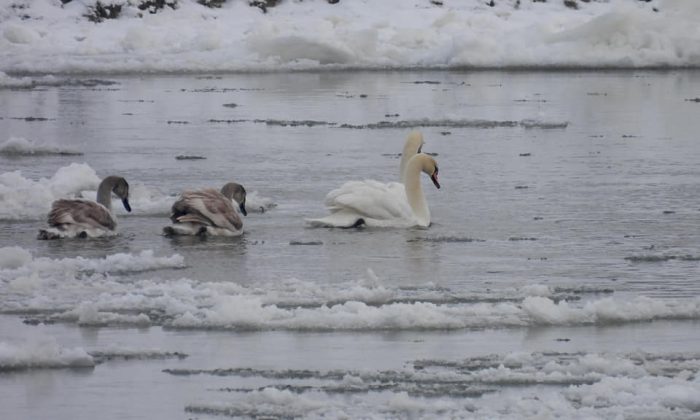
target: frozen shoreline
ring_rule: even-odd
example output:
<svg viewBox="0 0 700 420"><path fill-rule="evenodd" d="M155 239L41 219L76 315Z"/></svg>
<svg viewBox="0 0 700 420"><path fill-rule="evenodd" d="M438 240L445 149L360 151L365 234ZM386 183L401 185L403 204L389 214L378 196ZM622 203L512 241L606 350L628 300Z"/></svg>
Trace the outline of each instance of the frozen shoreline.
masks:
<svg viewBox="0 0 700 420"><path fill-rule="evenodd" d="M391 0L374 5L366 1L346 2L331 5L324 1L284 1L266 13L241 1L228 1L220 8L207 8L192 0L180 0L176 9L167 7L153 14L140 14L136 6L124 6L118 18L95 23L85 17L86 8L95 1L71 2L62 7L58 0L18 1L22 8L7 8L0 13L0 71L12 74L157 74L356 70L476 69L551 70L596 69L663 69L700 67L700 29L692 19L700 13L700 4L675 0L588 2L577 3L578 9L567 8L562 2L498 1L493 8L480 1L449 3L439 7L428 2Z"/></svg>

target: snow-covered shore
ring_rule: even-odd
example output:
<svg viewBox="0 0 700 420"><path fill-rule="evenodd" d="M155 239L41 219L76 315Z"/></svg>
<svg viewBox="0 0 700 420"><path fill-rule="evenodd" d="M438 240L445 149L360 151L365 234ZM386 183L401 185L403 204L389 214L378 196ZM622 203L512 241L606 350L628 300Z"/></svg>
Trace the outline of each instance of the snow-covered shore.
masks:
<svg viewBox="0 0 700 420"><path fill-rule="evenodd" d="M139 10L137 0L104 0L123 4L118 17L93 23L87 16L97 0L74 0L64 4L59 0L13 0L0 7L0 71L8 73L67 74L76 73L159 73L261 71L324 69L487 68L615 68L700 67L700 2L679 0L589 0L546 0L495 0L491 2L475 0L432 2L428 0L352 0L331 4L325 0L284 0L265 12L243 0L228 0L219 8L206 7L195 0L177 0L175 7L164 7L155 13Z"/></svg>

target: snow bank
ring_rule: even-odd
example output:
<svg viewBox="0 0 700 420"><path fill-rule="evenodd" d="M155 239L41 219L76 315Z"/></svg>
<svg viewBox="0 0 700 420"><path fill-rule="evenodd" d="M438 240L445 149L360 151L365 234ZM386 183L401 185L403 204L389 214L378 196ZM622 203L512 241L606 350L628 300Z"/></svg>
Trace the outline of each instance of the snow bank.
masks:
<svg viewBox="0 0 700 420"><path fill-rule="evenodd" d="M439 6L426 0L355 0L329 4L326 0L282 1L266 13L241 1L228 0L221 8L207 8L192 0L179 0L176 10L166 7L154 14L143 13L126 1L119 17L93 24L85 16L88 3L75 0L64 5L52 0L17 0L24 8L8 8L0 13L0 72L68 73L152 72L273 71L297 69L519 67L549 68L608 67L677 67L700 66L700 28L697 24L698 2L683 0L654 0L647 2L621 0L576 2L577 8L566 7L562 1L537 2L509 0L495 0L492 8L483 0L445 1Z"/></svg>

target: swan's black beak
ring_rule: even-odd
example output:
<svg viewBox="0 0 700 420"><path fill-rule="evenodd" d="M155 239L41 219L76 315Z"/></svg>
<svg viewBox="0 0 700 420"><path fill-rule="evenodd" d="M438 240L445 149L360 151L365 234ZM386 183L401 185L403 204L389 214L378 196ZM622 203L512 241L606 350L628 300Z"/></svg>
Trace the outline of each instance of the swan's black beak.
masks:
<svg viewBox="0 0 700 420"><path fill-rule="evenodd" d="M419 145L419 147L417 151L417 153L421 153L422 151L423 144Z"/></svg>
<svg viewBox="0 0 700 420"><path fill-rule="evenodd" d="M124 208L129 212L131 212L131 208L129 202L128 203L128 198L123 198L122 201Z"/></svg>
<svg viewBox="0 0 700 420"><path fill-rule="evenodd" d="M245 206L245 202L241 202L243 203L239 204L239 208L241 212L244 216L247 216L247 212Z"/></svg>
<svg viewBox="0 0 700 420"><path fill-rule="evenodd" d="M437 189L440 189L440 185L438 179L438 169L436 168L434 172L430 177L432 181Z"/></svg>

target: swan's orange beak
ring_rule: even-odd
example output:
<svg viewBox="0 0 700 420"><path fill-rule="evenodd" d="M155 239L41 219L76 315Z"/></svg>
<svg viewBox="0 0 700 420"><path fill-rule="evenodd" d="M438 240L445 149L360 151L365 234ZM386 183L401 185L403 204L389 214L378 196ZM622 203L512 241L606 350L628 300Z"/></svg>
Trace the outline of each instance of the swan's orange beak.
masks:
<svg viewBox="0 0 700 420"><path fill-rule="evenodd" d="M440 189L440 185L438 179L438 169L436 168L434 172L430 177L437 189Z"/></svg>

